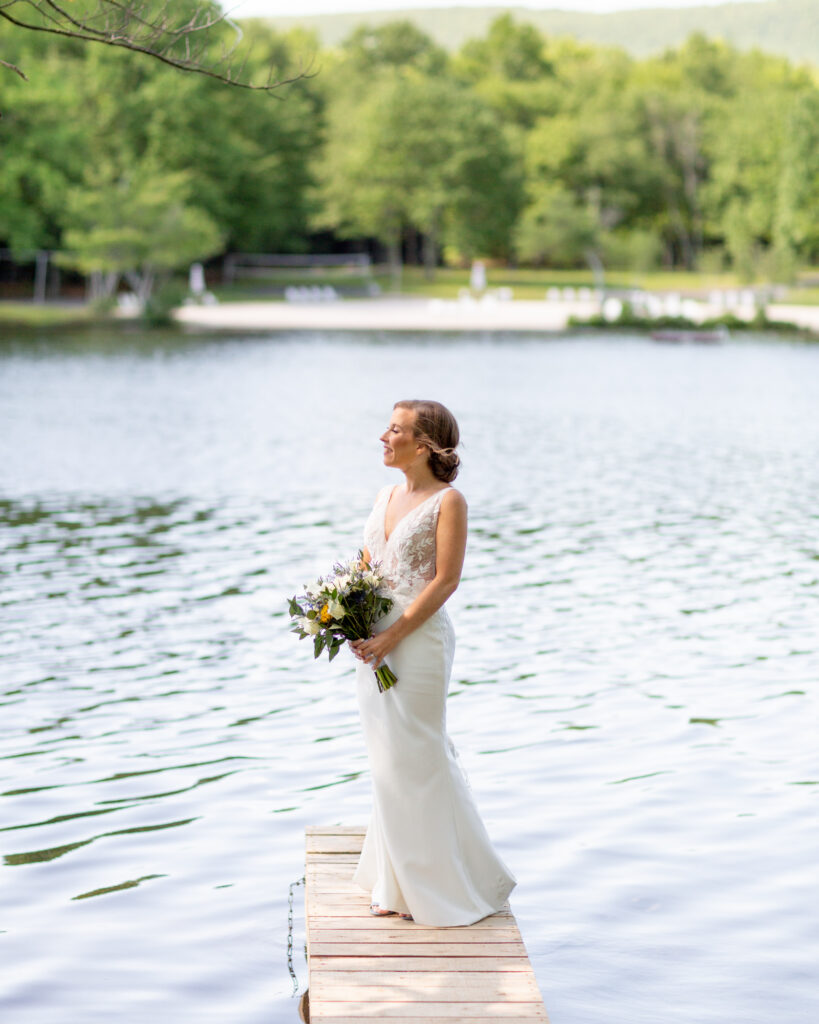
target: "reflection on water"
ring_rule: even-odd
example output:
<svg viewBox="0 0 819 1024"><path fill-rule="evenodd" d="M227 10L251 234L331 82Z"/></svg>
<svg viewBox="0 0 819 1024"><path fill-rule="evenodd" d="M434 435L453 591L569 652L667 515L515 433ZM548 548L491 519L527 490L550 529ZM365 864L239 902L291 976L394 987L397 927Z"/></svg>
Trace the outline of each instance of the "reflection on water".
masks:
<svg viewBox="0 0 819 1024"><path fill-rule="evenodd" d="M370 501L385 480L377 440L392 400L432 394L458 413L466 445L461 485L470 503L471 533L465 579L449 605L459 633L449 721L492 835L521 882L513 901L554 1024L806 1022L817 1019L817 683L819 348L758 340L716 347L658 346L636 338L376 337L181 338L136 334L123 339L78 335L63 342L6 342L0 349L0 607L0 850L2 861L0 1001L9 1024L212 1021L246 1024L297 1019L285 957L288 884L301 875L306 824L366 821L369 785L348 660L316 663L288 631L284 598L336 557L354 552Z"/></svg>

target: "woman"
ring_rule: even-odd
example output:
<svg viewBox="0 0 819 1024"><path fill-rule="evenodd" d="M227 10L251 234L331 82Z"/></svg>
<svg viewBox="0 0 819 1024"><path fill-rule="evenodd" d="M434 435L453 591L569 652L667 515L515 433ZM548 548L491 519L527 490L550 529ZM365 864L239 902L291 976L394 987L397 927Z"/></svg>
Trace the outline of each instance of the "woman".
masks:
<svg viewBox="0 0 819 1024"><path fill-rule="evenodd" d="M364 559L380 562L393 602L392 610L377 623L373 637L350 644L361 663L357 668L358 700L373 778L373 811L354 881L371 892L371 912L379 916L393 914L431 926L468 925L500 910L516 882L493 849L446 731L445 703L454 650L454 630L443 605L459 584L466 544L467 506L463 496L449 484L457 476L459 431L455 419L445 407L432 401L401 401L395 405L389 426L382 436L384 464L404 472L405 485L381 489L366 524ZM399 679L393 687L380 694L374 672L386 660Z"/></svg>

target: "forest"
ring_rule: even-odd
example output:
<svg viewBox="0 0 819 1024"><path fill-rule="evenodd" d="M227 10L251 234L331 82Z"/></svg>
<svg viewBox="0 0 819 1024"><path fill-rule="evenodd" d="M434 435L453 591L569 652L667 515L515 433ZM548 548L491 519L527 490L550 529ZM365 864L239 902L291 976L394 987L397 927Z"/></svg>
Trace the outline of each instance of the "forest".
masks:
<svg viewBox="0 0 819 1024"><path fill-rule="evenodd" d="M228 251L297 253L366 250L382 261L423 263L430 275L441 265L459 266L479 257L519 266L733 270L740 278L785 281L819 257L819 84L815 69L757 50L745 52L698 34L659 55L637 58L618 48L543 35L534 27L503 14L482 34L449 53L407 20L357 28L335 47L321 47L316 36L301 29L278 32L261 20L243 21L248 71L271 65L294 82L269 92L251 92L167 67L140 54L4 27L0 33L0 55L28 78L0 66L0 244L22 260L35 249L53 250L62 264L92 276L101 295L124 273L141 282Z"/></svg>

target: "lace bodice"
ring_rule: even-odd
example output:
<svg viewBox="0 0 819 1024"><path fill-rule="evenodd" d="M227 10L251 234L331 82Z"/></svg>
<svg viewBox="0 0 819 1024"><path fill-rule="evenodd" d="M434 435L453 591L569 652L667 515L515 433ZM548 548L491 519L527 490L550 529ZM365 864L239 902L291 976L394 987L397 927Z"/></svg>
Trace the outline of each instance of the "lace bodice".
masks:
<svg viewBox="0 0 819 1024"><path fill-rule="evenodd" d="M410 603L434 576L436 568L436 530L441 499L449 488L443 488L428 497L396 523L389 539L385 539L385 515L390 496L394 488L388 485L380 491L364 529L365 544L373 560L380 563L390 596L403 605Z"/></svg>

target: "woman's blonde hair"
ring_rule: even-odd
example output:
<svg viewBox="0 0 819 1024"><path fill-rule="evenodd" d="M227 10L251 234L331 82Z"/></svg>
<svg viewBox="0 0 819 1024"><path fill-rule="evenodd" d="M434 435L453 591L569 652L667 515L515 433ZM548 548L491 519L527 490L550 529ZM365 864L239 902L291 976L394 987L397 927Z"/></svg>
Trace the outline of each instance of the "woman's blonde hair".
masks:
<svg viewBox="0 0 819 1024"><path fill-rule="evenodd" d="M457 476L460 459L455 450L459 443L459 431L457 422L451 412L439 402L428 400L405 400L395 403L394 407L407 409L415 412L414 437L430 449L429 464L435 477L446 482L451 482Z"/></svg>

